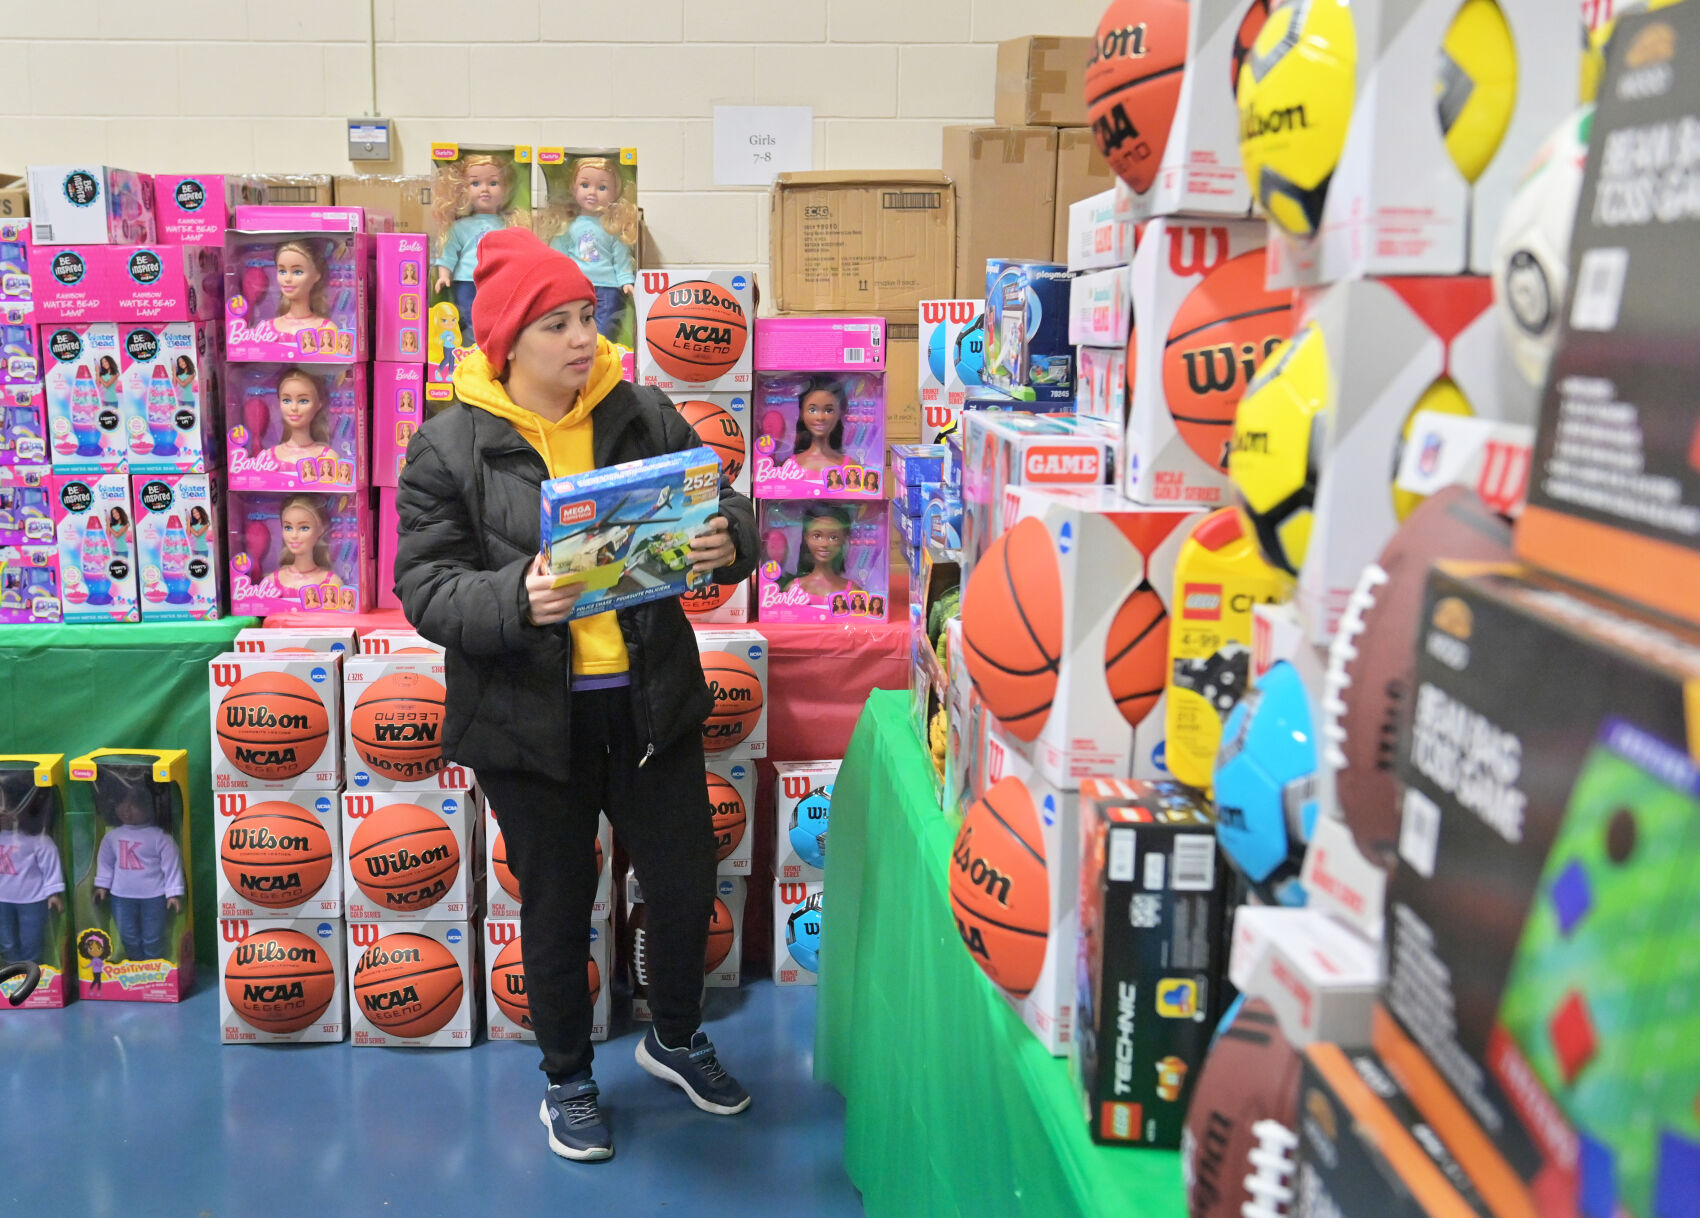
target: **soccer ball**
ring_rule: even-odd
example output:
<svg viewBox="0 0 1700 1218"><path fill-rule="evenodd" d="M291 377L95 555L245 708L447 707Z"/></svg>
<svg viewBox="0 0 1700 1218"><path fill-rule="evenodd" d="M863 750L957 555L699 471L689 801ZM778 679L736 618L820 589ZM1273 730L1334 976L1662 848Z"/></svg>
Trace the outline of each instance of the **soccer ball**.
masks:
<svg viewBox="0 0 1700 1218"><path fill-rule="evenodd" d="M1252 196L1262 211L1276 224L1295 237L1308 237L1318 229L1329 183L1340 156L1355 101L1356 41L1352 15L1345 0L1286 0L1271 11L1240 70L1237 93L1240 116L1240 149Z"/></svg>
<svg viewBox="0 0 1700 1218"><path fill-rule="evenodd" d="M1515 48L1506 19L1495 0L1465 0L1442 41L1435 82L1437 111L1448 154L1466 180L1473 183L1491 162L1509 125L1516 95L1517 67Z"/></svg>
<svg viewBox="0 0 1700 1218"><path fill-rule="evenodd" d="M1491 284L1512 358L1520 373L1534 386L1543 386L1555 347L1568 278L1568 253L1581 190L1594 109L1588 104L1571 115L1544 142L1503 213L1492 252Z"/></svg>
<svg viewBox="0 0 1700 1218"><path fill-rule="evenodd" d="M1304 892L1296 879L1318 815L1318 753L1309 699L1298 671L1288 661L1277 661L1230 713L1217 759L1213 787L1218 819L1218 842L1248 879L1283 904L1304 905Z"/></svg>
<svg viewBox="0 0 1700 1218"><path fill-rule="evenodd" d="M1236 413L1233 442L1228 461L1229 473L1264 557L1276 567L1296 577L1303 563L1311 534L1319 461L1332 393L1328 357L1320 328L1313 321L1273 351L1246 388Z"/></svg>
<svg viewBox="0 0 1700 1218"><path fill-rule="evenodd" d="M822 904L822 894L811 895L791 913L786 926L786 945L789 953L799 966L811 972L818 972L818 956L821 930Z"/></svg>
<svg viewBox="0 0 1700 1218"><path fill-rule="evenodd" d="M788 835L791 846L801 860L812 867L823 868L825 864L826 840L829 826L832 786L826 785L813 791L792 809Z"/></svg>
<svg viewBox="0 0 1700 1218"><path fill-rule="evenodd" d="M1428 412L1464 417L1473 417L1475 412L1469 402L1450 377L1443 376L1433 383L1413 407L1407 417L1395 445L1392 470L1393 485L1392 494L1395 517L1402 524L1427 497L1397 486L1397 476L1403 461L1405 447L1410 440L1419 415Z"/></svg>

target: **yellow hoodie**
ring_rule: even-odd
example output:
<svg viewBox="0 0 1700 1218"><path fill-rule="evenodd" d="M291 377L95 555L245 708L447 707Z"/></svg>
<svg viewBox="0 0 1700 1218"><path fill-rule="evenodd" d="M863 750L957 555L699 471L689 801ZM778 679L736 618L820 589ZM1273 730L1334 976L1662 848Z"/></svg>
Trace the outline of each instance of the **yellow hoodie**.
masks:
<svg viewBox="0 0 1700 1218"><path fill-rule="evenodd" d="M484 355L476 349L469 352L455 370L453 381L457 396L464 404L483 409L509 422L542 457L551 478L587 472L594 467L592 411L622 379L621 359L608 339L599 337L590 377L573 408L558 422L551 422L513 402L502 383L495 378ZM614 612L605 612L568 622L572 643L572 671L575 676L601 676L627 672L630 659Z"/></svg>

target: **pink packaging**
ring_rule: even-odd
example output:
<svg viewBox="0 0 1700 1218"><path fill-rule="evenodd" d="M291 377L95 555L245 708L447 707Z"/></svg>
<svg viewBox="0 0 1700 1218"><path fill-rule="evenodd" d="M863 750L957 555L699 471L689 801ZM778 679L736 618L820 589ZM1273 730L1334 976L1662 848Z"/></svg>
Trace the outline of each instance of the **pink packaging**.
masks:
<svg viewBox="0 0 1700 1218"><path fill-rule="evenodd" d="M875 500L883 499L884 433L885 413L884 374L880 372L758 372L754 403L756 430L753 482L756 498ZM807 445L799 456L798 444Z"/></svg>
<svg viewBox="0 0 1700 1218"><path fill-rule="evenodd" d="M51 467L46 465L0 466L0 546L52 546L55 542L50 483Z"/></svg>
<svg viewBox="0 0 1700 1218"><path fill-rule="evenodd" d="M135 622L139 620L134 548L133 514L128 474L68 475L55 473L50 479L60 569L63 616L67 623Z"/></svg>
<svg viewBox="0 0 1700 1218"><path fill-rule="evenodd" d="M111 299L110 319L121 321L158 322L204 320L217 317L222 290L221 247L172 243L140 246L114 246L105 248L107 291Z"/></svg>
<svg viewBox="0 0 1700 1218"><path fill-rule="evenodd" d="M379 608L401 609L401 604L394 590L394 571L399 539L399 520L396 507L396 488L388 486L380 486L377 491L378 505L375 546L376 555L375 600Z"/></svg>
<svg viewBox="0 0 1700 1218"><path fill-rule="evenodd" d="M422 235L403 233L381 233L372 238L375 254L373 360L421 364L425 361L426 274L428 259L428 239Z"/></svg>
<svg viewBox="0 0 1700 1218"><path fill-rule="evenodd" d="M112 320L117 291L111 280L111 263L106 246L57 246L37 245L29 250L30 275L37 321L44 323L60 324Z"/></svg>
<svg viewBox="0 0 1700 1218"><path fill-rule="evenodd" d="M230 229L248 233L293 233L308 232L369 233L365 209L355 206L296 206L269 204L246 204L235 207L230 224Z"/></svg>
<svg viewBox="0 0 1700 1218"><path fill-rule="evenodd" d="M32 301L0 301L0 385L27 385L39 382L41 375L35 308Z"/></svg>
<svg viewBox="0 0 1700 1218"><path fill-rule="evenodd" d="M235 614L260 616L297 612L356 613L371 609L371 513L362 494L334 494L233 492L229 497L227 543L230 556L231 609ZM290 539L286 546L284 528L288 526Z"/></svg>
<svg viewBox="0 0 1700 1218"><path fill-rule="evenodd" d="M34 299L29 262L29 253L32 243L30 223L27 219L0 222L0 302L28 302Z"/></svg>
<svg viewBox="0 0 1700 1218"><path fill-rule="evenodd" d="M219 427L219 329L214 322L171 322L160 324L126 324L119 327L120 396L129 453L129 467L132 473L204 473L219 466L224 443Z"/></svg>
<svg viewBox="0 0 1700 1218"><path fill-rule="evenodd" d="M124 472L128 462L127 436L121 412L121 371L118 328L113 322L44 325L39 329L51 464L61 473Z"/></svg>
<svg viewBox="0 0 1700 1218"><path fill-rule="evenodd" d="M223 247L225 229L230 227L226 177L220 174L155 175L155 221L160 241Z"/></svg>
<svg viewBox="0 0 1700 1218"><path fill-rule="evenodd" d="M758 571L758 619L764 622L846 623L886 620L888 608L888 504L779 501L770 500L759 503L759 529L763 556Z"/></svg>
<svg viewBox="0 0 1700 1218"><path fill-rule="evenodd" d="M137 475L132 478L140 608L143 621L178 620L210 620L222 617L222 591L226 570L223 560L223 537L216 524L222 503L221 473L216 472Z"/></svg>
<svg viewBox="0 0 1700 1218"><path fill-rule="evenodd" d="M299 363L229 363L225 371L227 388L225 412L228 440L228 468L232 490L285 492L301 490L322 493L352 491L367 485L367 384L365 367Z"/></svg>
<svg viewBox="0 0 1700 1218"><path fill-rule="evenodd" d="M59 577L59 555L56 547L50 544L42 546L0 547L0 625L58 624L62 619Z"/></svg>
<svg viewBox="0 0 1700 1218"><path fill-rule="evenodd" d="M373 364L372 482L381 487L397 486L409 442L424 420L425 380L422 364L380 363Z"/></svg>
<svg viewBox="0 0 1700 1218"><path fill-rule="evenodd" d="M361 363L367 358L367 297L369 265L367 238L358 234L335 235L322 232L256 233L232 231L227 237L225 253L225 320L229 361L336 363Z"/></svg>
<svg viewBox="0 0 1700 1218"><path fill-rule="evenodd" d="M802 372L829 371L875 372L885 369L885 321L878 316L843 318L757 318L755 325L754 371L787 371Z"/></svg>
<svg viewBox="0 0 1700 1218"><path fill-rule="evenodd" d="M11 466L43 463L48 461L45 397L42 384L9 384L0 389L0 472Z"/></svg>

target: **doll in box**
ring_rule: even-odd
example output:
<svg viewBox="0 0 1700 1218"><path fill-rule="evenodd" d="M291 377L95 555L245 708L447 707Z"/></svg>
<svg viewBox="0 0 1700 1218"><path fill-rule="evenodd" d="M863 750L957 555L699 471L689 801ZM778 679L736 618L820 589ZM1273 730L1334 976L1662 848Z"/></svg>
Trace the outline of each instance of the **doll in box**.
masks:
<svg viewBox="0 0 1700 1218"><path fill-rule="evenodd" d="M341 581L331 566L329 535L331 523L328 507L321 497L310 495L290 495L282 501L279 514L282 550L276 576L279 586L288 589L298 589L305 586L337 585Z"/></svg>
<svg viewBox="0 0 1700 1218"><path fill-rule="evenodd" d="M615 161L606 157L584 157L573 161L569 171L570 192L568 200L555 206L570 219L564 231L549 241L550 246L572 258L589 280L596 293L596 324L599 334L612 340L618 337L635 282L635 261L633 253L639 232L635 188L625 182Z"/></svg>
<svg viewBox="0 0 1700 1218"><path fill-rule="evenodd" d="M851 515L845 508L827 504L810 504L802 510L802 538L795 571L781 580L780 587L782 592L795 585L811 597L820 600L856 590L855 582L846 572L847 549L851 528Z"/></svg>
<svg viewBox="0 0 1700 1218"><path fill-rule="evenodd" d="M269 451L280 465L289 468L304 460L316 459L330 452L326 389L320 381L301 367L285 368L277 383L277 402L283 429L281 440Z"/></svg>
<svg viewBox="0 0 1700 1218"><path fill-rule="evenodd" d="M275 250L275 273L279 296L278 312L273 324L280 334L295 335L304 330L316 330L329 324L330 307L328 289L329 272L324 254L316 242L297 238L280 244Z"/></svg>
<svg viewBox="0 0 1700 1218"><path fill-rule="evenodd" d="M92 895L96 904L110 902L121 950L127 960L160 959L167 955L167 914L181 912L186 885L180 854L174 836L176 825L172 784L154 782L150 762L130 764L110 758L100 766L93 785L97 813L107 825L97 851Z"/></svg>
<svg viewBox="0 0 1700 1218"><path fill-rule="evenodd" d="M77 937L77 954L89 962L89 971L91 975L90 995L98 995L102 988L106 962L112 955L112 945L110 937L102 930L92 929L83 932Z"/></svg>
<svg viewBox="0 0 1700 1218"><path fill-rule="evenodd" d="M209 512L202 506L197 504L190 508L187 521L186 529L190 539L191 554L198 556L206 556L206 539L211 529L212 522Z"/></svg>
<svg viewBox="0 0 1700 1218"><path fill-rule="evenodd" d="M473 279L480 243L487 234L515 223L514 202L518 183L515 163L486 154L470 154L437 168L434 209L438 230L446 233L434 263L436 291L451 290L462 330L470 331L475 288Z"/></svg>
<svg viewBox="0 0 1700 1218"><path fill-rule="evenodd" d="M34 766L13 763L0 770L0 962L59 963L46 959L46 932L50 914L64 910L64 870L53 832L58 813L56 788L36 785Z"/></svg>
<svg viewBox="0 0 1700 1218"><path fill-rule="evenodd" d="M798 415L792 453L788 461L808 470L822 471L845 464L844 427L848 406L844 384L838 377L817 375L809 378L798 398Z"/></svg>

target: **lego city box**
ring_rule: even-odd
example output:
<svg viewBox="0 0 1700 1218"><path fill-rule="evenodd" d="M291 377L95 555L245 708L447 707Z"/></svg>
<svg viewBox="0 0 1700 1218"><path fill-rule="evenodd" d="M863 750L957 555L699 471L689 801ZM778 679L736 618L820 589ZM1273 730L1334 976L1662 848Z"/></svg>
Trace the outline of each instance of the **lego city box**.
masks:
<svg viewBox="0 0 1700 1218"><path fill-rule="evenodd" d="M307 787L274 791L217 791L213 795L219 864L215 901L219 919L307 919L340 918L343 913L344 874L342 852L341 792Z"/></svg>
<svg viewBox="0 0 1700 1218"><path fill-rule="evenodd" d="M220 1039L223 1044L337 1043L347 1037L346 978L346 946L342 922L335 918L277 915L219 920L218 973L220 984Z"/></svg>
<svg viewBox="0 0 1700 1218"><path fill-rule="evenodd" d="M0 1013L14 1010L64 1007L76 985L76 973L71 956L74 919L69 897L72 857L67 802L65 757L59 754L0 754L0 965L34 962L42 969L35 991L17 1008L9 1002L23 981L15 977L0 985Z"/></svg>

